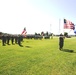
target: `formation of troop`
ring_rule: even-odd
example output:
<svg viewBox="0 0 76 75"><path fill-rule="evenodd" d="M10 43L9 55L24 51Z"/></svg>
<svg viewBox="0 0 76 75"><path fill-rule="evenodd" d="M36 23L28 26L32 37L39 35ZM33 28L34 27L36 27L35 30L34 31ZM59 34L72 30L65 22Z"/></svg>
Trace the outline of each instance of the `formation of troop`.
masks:
<svg viewBox="0 0 76 75"><path fill-rule="evenodd" d="M4 46L12 44L12 45L17 44L20 46L22 46L21 43L23 41L24 35L22 35L26 30L25 27L21 35L15 35L6 34L2 34L0 37L1 40L2 38L2 46ZM61 33L59 37L59 50L62 50L64 45L64 40L65 36ZM37 39L39 38L43 38L41 35L41 37L37 35L32 36ZM28 38L30 37L31 39L32 35L31 37L29 36L25 37ZM26 32L26 33L27 33L28 32Z"/></svg>
<svg viewBox="0 0 76 75"><path fill-rule="evenodd" d="M4 35L4 33L1 37L2 41L2 45L4 46L12 44L12 45L17 44L20 46L21 46L21 42L23 41L23 36L21 35L8 35L10 34Z"/></svg>

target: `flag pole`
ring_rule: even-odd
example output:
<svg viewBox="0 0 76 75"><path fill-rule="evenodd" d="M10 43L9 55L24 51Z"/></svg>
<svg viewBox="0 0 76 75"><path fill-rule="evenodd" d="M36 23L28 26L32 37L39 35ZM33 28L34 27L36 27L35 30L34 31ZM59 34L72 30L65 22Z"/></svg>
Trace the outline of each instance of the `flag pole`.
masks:
<svg viewBox="0 0 76 75"><path fill-rule="evenodd" d="M64 33L64 17L63 19L63 35Z"/></svg>
<svg viewBox="0 0 76 75"><path fill-rule="evenodd" d="M63 18L63 35L66 30L64 28L64 19L66 18Z"/></svg>
<svg viewBox="0 0 76 75"><path fill-rule="evenodd" d="M50 26L50 31L52 34L51 29L51 23Z"/></svg>
<svg viewBox="0 0 76 75"><path fill-rule="evenodd" d="M61 19L59 19L59 35L60 33L60 27Z"/></svg>

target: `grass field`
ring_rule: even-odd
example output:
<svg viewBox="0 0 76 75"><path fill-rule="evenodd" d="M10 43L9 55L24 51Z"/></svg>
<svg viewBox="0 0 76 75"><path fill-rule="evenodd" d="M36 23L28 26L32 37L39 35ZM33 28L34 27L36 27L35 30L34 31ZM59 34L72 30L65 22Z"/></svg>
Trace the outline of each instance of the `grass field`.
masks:
<svg viewBox="0 0 76 75"><path fill-rule="evenodd" d="M73 38L65 38L64 47L63 51L61 51L57 48L59 48L58 42L59 44L58 40L59 42L58 38L48 39L37 40L31 39L33 40L29 39L24 39L24 42L22 42L23 47L21 47L17 45L10 45L2 46L1 39L0 42L0 75L76 75L76 39L75 37Z"/></svg>

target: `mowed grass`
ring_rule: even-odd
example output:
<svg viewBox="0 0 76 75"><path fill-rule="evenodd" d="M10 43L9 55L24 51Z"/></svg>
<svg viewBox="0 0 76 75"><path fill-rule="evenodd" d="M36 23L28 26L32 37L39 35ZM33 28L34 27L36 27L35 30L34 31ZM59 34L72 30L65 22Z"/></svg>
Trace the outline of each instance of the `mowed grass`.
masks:
<svg viewBox="0 0 76 75"><path fill-rule="evenodd" d="M49 39L36 40L32 39L33 40L29 39L24 39L24 42L22 42L23 47L21 47L16 44L17 45L10 45L2 46L1 39L0 42L0 75L76 75L76 38L65 38L64 46L64 50L62 51L61 51L57 48L59 48L59 39L56 37L57 38Z"/></svg>

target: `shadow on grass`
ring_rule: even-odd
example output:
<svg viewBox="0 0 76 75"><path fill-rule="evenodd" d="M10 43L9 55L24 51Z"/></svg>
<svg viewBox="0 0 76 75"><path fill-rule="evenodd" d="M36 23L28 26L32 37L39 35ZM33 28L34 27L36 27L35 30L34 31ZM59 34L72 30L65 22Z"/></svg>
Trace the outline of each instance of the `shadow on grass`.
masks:
<svg viewBox="0 0 76 75"><path fill-rule="evenodd" d="M21 47L23 47L23 45L18 45Z"/></svg>
<svg viewBox="0 0 76 75"><path fill-rule="evenodd" d="M73 51L75 50L64 49L60 51L62 51L72 53L76 53L76 52Z"/></svg>
<svg viewBox="0 0 76 75"><path fill-rule="evenodd" d="M7 45L3 45L1 46L5 46Z"/></svg>
<svg viewBox="0 0 76 75"><path fill-rule="evenodd" d="M27 41L25 42L29 43L29 41Z"/></svg>
<svg viewBox="0 0 76 75"><path fill-rule="evenodd" d="M10 45L12 44L8 44L6 45Z"/></svg>
<svg viewBox="0 0 76 75"><path fill-rule="evenodd" d="M11 45L15 45L15 43L14 43Z"/></svg>
<svg viewBox="0 0 76 75"><path fill-rule="evenodd" d="M30 46L26 46L24 47L31 48Z"/></svg>

